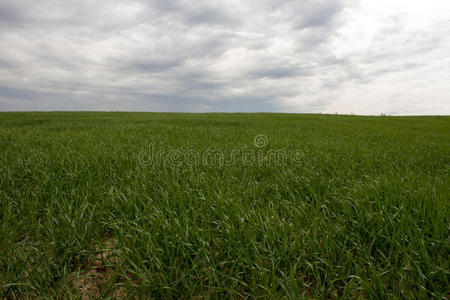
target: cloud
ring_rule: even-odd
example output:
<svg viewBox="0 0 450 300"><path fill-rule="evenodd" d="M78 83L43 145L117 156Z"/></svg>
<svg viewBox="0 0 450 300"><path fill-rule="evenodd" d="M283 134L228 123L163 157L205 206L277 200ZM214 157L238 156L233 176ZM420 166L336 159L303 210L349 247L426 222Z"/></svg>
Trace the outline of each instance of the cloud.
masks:
<svg viewBox="0 0 450 300"><path fill-rule="evenodd" d="M321 1L317 0L297 1L293 0L205 1L120 0L74 1L46 0L39 1L19 0L2 0L0 6L0 110L126 110L149 111L259 111L312 112L377 114L381 113L412 114L450 114L448 96L450 89L445 83L449 78L450 25L450 6L446 0L437 0L431 4L420 1L382 1L374 3L354 0Z"/></svg>

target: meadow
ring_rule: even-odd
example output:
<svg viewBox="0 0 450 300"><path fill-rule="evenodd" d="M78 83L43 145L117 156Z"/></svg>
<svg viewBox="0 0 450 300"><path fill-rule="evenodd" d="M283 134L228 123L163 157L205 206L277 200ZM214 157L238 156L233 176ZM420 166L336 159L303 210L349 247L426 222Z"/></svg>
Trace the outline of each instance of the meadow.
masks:
<svg viewBox="0 0 450 300"><path fill-rule="evenodd" d="M45 112L15 113L0 113L0 298L100 298L197 299L246 298L299 299L429 298L448 299L450 295L450 117L410 117L292 114L225 114Z"/></svg>

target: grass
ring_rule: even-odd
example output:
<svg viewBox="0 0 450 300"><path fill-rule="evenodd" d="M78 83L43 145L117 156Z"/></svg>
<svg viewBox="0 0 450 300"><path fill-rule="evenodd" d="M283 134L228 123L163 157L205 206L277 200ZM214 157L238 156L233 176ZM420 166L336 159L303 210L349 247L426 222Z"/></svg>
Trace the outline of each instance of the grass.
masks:
<svg viewBox="0 0 450 300"><path fill-rule="evenodd" d="M75 113L0 113L0 298L65 298L70 297L155 298L392 298L449 298L450 214L450 117L372 117L325 115L251 114ZM244 161L242 151L228 161L235 149L252 151L250 157L266 157L272 151L299 154L295 159L289 155L280 160ZM186 152L198 157L211 150L223 155L227 160L194 160ZM254 144L254 137L261 133L268 143L257 148Z"/></svg>

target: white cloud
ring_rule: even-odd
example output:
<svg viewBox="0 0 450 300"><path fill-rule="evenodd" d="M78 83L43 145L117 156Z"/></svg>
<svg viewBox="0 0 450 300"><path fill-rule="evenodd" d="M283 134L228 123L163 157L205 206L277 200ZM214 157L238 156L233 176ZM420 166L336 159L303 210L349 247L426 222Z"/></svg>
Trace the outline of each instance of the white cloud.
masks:
<svg viewBox="0 0 450 300"><path fill-rule="evenodd" d="M109 1L3 0L0 5L0 110L132 110L155 111L268 111L376 114L450 114L449 87L450 67L450 4L447 0L421 1L358 1L354 0L324 1L265 0L235 1L167 1L163 0L143 1Z"/></svg>

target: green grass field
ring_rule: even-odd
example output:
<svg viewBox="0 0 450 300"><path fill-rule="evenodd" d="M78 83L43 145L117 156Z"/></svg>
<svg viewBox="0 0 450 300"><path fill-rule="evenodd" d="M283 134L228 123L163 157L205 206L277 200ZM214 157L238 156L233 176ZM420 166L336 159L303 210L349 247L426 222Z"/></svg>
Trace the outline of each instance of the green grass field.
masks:
<svg viewBox="0 0 450 300"><path fill-rule="evenodd" d="M73 297L132 298L289 298L441 298L450 297L450 117L371 117L328 115L261 114L75 113L0 113L0 298L62 298Z"/></svg>

